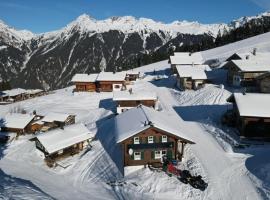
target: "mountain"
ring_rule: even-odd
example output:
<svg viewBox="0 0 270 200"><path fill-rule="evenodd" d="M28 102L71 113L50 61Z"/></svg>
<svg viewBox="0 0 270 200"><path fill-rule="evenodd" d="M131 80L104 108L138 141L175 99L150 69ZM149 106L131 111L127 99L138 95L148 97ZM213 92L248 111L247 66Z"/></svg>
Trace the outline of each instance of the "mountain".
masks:
<svg viewBox="0 0 270 200"><path fill-rule="evenodd" d="M0 22L0 78L10 82L12 86L17 87L53 89L61 88L67 85L75 73L85 73L98 72L102 70L111 71L118 71L133 68L147 63L152 62L151 54L158 52L157 60L161 55L164 57L168 56L168 52L180 48L180 50L187 50L195 45L202 46L205 48L210 48L217 38L227 34L241 27L255 19L259 20L265 17L270 17L270 13L265 13L259 16L247 18L242 18L229 24L213 24L205 25L197 22L177 21L167 24L144 18L137 19L131 16L119 17L113 17L103 20L97 20L89 16L84 14L60 30L36 35L28 31L18 31L8 26L1 21Z"/></svg>

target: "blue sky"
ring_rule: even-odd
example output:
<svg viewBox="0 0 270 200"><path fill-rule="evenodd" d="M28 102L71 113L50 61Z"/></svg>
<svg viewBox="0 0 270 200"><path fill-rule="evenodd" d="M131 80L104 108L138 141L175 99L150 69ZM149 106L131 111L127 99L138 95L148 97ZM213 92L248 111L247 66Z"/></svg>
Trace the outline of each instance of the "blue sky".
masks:
<svg viewBox="0 0 270 200"><path fill-rule="evenodd" d="M248 16L255 15L270 9L270 0L166 0L83 0L0 0L0 19L12 26L18 29L27 29L33 32L38 33L50 31L58 29L64 26L82 14L85 13L97 19L104 19L113 16L118 16L131 15L137 17L144 17L168 23L177 20L181 20L198 21L202 23L212 23L229 22L242 16Z"/></svg>

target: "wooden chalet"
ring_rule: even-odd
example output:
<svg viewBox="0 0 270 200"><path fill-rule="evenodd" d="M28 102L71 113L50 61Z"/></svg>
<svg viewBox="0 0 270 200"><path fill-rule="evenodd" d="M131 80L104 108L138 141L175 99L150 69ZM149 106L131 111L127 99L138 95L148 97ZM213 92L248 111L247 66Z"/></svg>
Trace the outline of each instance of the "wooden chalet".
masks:
<svg viewBox="0 0 270 200"><path fill-rule="evenodd" d="M31 131L34 132L40 131L45 132L50 130L53 129L61 127L61 128L65 126L70 125L75 123L75 115L73 115L62 113L55 113L51 112L46 115L39 120L32 123L31 126Z"/></svg>
<svg viewBox="0 0 270 200"><path fill-rule="evenodd" d="M207 70L210 71L210 67L207 65L199 65L195 67L193 66L184 65L182 66L178 65L176 68L177 72L177 86L178 88L183 90L188 89L194 89L194 90L202 88L209 79L207 76L206 72Z"/></svg>
<svg viewBox="0 0 270 200"><path fill-rule="evenodd" d="M223 66L225 68L228 70L227 77L227 81L229 85L236 86L251 87L256 86L256 82L255 79L259 76L269 71L270 71L270 62L263 60L258 61L244 60L232 60L234 61L230 61Z"/></svg>
<svg viewBox="0 0 270 200"><path fill-rule="evenodd" d="M128 91L120 91L114 92L113 97L113 101L116 102L117 106L117 113L119 114L129 109L139 106L140 104L150 107L155 108L157 100L157 96L156 93L147 91L134 91L131 89Z"/></svg>
<svg viewBox="0 0 270 200"><path fill-rule="evenodd" d="M258 89L259 92L264 93L270 93L270 72L268 72L266 73L261 75L256 78L257 85Z"/></svg>
<svg viewBox="0 0 270 200"><path fill-rule="evenodd" d="M98 76L96 82L97 80L97 90L100 92L108 92L125 90L126 88L125 82L126 77L126 73L122 72L101 72Z"/></svg>
<svg viewBox="0 0 270 200"><path fill-rule="evenodd" d="M14 102L21 101L27 99L27 93L25 89L20 88L16 88L16 89L7 90L3 91L3 96L1 97L5 100L4 101L10 102Z"/></svg>
<svg viewBox="0 0 270 200"><path fill-rule="evenodd" d="M71 81L72 82L74 83L76 87L74 91L79 92L95 92L97 88L96 87L96 81L98 74L75 74Z"/></svg>
<svg viewBox="0 0 270 200"><path fill-rule="evenodd" d="M15 113L9 113L11 114L7 114L0 122L0 125L1 131L6 132L14 132L18 134L19 135L29 133L31 133L31 124L35 119L35 115Z"/></svg>
<svg viewBox="0 0 270 200"><path fill-rule="evenodd" d="M233 103L233 110L227 112L231 113L230 120L234 120L234 124L238 128L240 136L255 138L270 138L270 108L269 104L270 100L270 94L252 93L235 93L226 101Z"/></svg>
<svg viewBox="0 0 270 200"><path fill-rule="evenodd" d="M35 142L36 142L36 148L42 152L44 154L46 161L50 162L51 161L56 161L57 159L76 154L88 146L89 142L91 141L94 136L93 133L90 132L85 125L81 124L74 124L61 129L61 128L50 131L46 134L41 134L37 135Z"/></svg>
<svg viewBox="0 0 270 200"><path fill-rule="evenodd" d="M29 89L27 90L26 91L26 98L28 99L29 98L33 98L37 97L42 96L45 94L45 91L40 89Z"/></svg>
<svg viewBox="0 0 270 200"><path fill-rule="evenodd" d="M176 52L175 51L174 56L170 56L169 62L171 65L171 69L173 74L176 74L177 72L176 67L179 65L193 65L191 66L202 65L204 62L204 60L200 52L195 53L181 52Z"/></svg>
<svg viewBox="0 0 270 200"><path fill-rule="evenodd" d="M178 118L175 118L165 112L158 112L151 108L144 106L138 106L127 111L117 116L113 124L117 124L112 131L115 137L116 142L121 148L123 159L123 165L125 166L142 165L156 163L160 163L163 156L166 156L170 159L174 159L181 160L183 157L185 144L194 144L194 142L187 137L186 134L181 131L182 129L180 119L178 122Z"/></svg>

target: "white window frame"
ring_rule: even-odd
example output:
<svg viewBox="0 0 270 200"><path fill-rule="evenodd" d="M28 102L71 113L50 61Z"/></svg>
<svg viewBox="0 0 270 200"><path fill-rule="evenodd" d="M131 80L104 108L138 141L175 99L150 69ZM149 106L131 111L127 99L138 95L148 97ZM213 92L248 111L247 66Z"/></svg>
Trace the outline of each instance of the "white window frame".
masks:
<svg viewBox="0 0 270 200"><path fill-rule="evenodd" d="M133 139L133 143L136 144L140 144L140 138L138 137L134 137Z"/></svg>
<svg viewBox="0 0 270 200"><path fill-rule="evenodd" d="M158 151L154 151L154 158L157 159L161 159L162 157L161 153L162 153L159 149Z"/></svg>
<svg viewBox="0 0 270 200"><path fill-rule="evenodd" d="M141 154L143 153L139 152L134 152L134 160L141 160ZM137 155L136 156L136 154L137 154Z"/></svg>
<svg viewBox="0 0 270 200"><path fill-rule="evenodd" d="M164 143L168 142L168 138L167 135L162 135L162 143Z"/></svg>
<svg viewBox="0 0 270 200"><path fill-rule="evenodd" d="M148 136L148 143L154 143L154 136Z"/></svg>

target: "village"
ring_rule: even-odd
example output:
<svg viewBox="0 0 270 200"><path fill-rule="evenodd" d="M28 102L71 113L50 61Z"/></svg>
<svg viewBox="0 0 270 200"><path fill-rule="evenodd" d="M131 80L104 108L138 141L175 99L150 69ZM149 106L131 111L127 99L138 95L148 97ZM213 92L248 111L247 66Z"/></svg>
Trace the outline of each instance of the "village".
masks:
<svg viewBox="0 0 270 200"><path fill-rule="evenodd" d="M232 53L221 61L218 66L212 66L210 60L205 60L201 52L192 53L188 52L175 52L169 59L158 64L121 72L102 72L95 74L76 73L70 82L70 87L54 92L46 92L42 90L26 90L18 88L6 91L1 91L0 100L1 107L0 138L2 146L0 155L5 159L5 152L18 142L27 140L26 144L31 144L35 151L28 155L35 157L36 163L43 163L42 170L71 170L80 164L79 158L88 152L94 151L96 144L104 149L108 162L104 161L102 169L106 171L106 176L111 173L119 177L128 177L132 180L137 167L147 168L154 173L165 172L175 183L184 185L184 190L189 186L186 195L192 191L191 199L202 197L204 190L208 190L207 186L212 187L211 180L201 168L193 170L187 167L191 149L200 147L200 136L193 134L193 126L189 127L189 121L195 122L199 119L193 117L201 114L209 119L215 114L218 118L212 119L224 130L234 130L230 133L222 132L221 137L234 148L244 148L254 144L268 144L270 136L270 112L269 108L270 96L270 68L269 53L258 52L255 47L246 53ZM183 110L192 99L185 101L185 95L207 92L201 100L207 102L202 110ZM106 183L111 187L119 187L127 184L120 178L112 180L106 179ZM168 88L175 91L175 99L179 99L184 105L168 102L171 97L167 89L162 88ZM213 91L218 91L218 95L212 105L208 101ZM215 110L216 107L222 100L225 108ZM250 188L251 196L258 198L254 188ZM109 171L109 165L113 165L116 169ZM91 153L93 161L97 155ZM89 112L89 104L93 108ZM30 160L34 158L26 158L25 161ZM141 172L137 172L137 179ZM53 100L49 100L50 95Z"/></svg>

